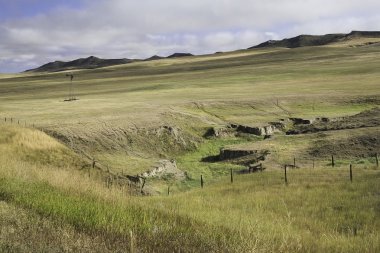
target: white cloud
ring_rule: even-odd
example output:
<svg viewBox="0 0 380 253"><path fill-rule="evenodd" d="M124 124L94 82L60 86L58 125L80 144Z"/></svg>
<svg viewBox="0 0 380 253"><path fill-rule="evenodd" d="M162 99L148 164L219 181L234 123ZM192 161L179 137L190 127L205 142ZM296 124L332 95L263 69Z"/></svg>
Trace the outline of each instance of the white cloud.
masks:
<svg viewBox="0 0 380 253"><path fill-rule="evenodd" d="M198 53L206 53L244 48L255 45L268 39L276 39L302 34L320 34L336 32L348 32L352 30L378 30L380 2L376 0L287 0L194 0L190 1L180 0L85 0L86 6L78 10L61 8L33 17L15 20L9 19L0 23L0 72L9 71L21 71L34 64L39 65L54 60L66 60L93 55L106 58L144 58L156 54L166 55L179 51ZM34 55L29 59L25 59L25 55Z"/></svg>

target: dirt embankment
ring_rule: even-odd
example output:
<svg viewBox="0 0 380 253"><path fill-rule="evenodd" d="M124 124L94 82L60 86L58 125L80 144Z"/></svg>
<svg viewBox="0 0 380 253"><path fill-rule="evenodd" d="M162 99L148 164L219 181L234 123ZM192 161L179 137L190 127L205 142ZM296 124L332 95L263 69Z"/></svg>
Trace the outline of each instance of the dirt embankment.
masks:
<svg viewBox="0 0 380 253"><path fill-rule="evenodd" d="M358 134L351 133L350 137L346 138L320 138L319 140L315 141L313 146L307 152L314 157L327 157L333 154L337 155L340 157L352 159L353 158L366 158L374 156L376 153L380 153L380 128L371 129L365 133ZM350 134L351 130L346 134Z"/></svg>
<svg viewBox="0 0 380 253"><path fill-rule="evenodd" d="M362 128L375 127L380 126L380 108L377 107L370 110L364 111L358 114L351 116L333 119L322 118L317 120L310 124L295 124L293 129L287 132L288 135L300 134L313 133L324 131L340 130L345 129L353 129Z"/></svg>

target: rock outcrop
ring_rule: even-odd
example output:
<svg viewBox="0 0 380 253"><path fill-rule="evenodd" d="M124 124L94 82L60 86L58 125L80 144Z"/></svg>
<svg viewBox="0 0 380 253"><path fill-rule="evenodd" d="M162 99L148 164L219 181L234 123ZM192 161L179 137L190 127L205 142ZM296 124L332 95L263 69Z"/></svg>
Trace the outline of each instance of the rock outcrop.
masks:
<svg viewBox="0 0 380 253"><path fill-rule="evenodd" d="M186 173L178 169L175 160L160 160L152 169L139 175L140 176L144 178L157 178L172 177L178 180L182 180L186 178Z"/></svg>
<svg viewBox="0 0 380 253"><path fill-rule="evenodd" d="M236 134L236 130L232 128L229 126L225 127L215 127L209 128L205 134L204 133L204 137L215 137L222 138L234 136Z"/></svg>
<svg viewBox="0 0 380 253"><path fill-rule="evenodd" d="M261 127L256 127L240 125L236 125L236 130L239 132L251 134L259 136L273 135L276 131L280 131L273 125L269 125Z"/></svg>
<svg viewBox="0 0 380 253"><path fill-rule="evenodd" d="M215 127L209 128L205 134L204 133L204 137L217 137L221 138L235 136L239 133L254 134L252 135L263 136L270 136L274 134L275 132L279 132L284 129L285 129L285 124L281 122L271 122L267 124L269 125L259 127L236 124L230 124L225 127Z"/></svg>
<svg viewBox="0 0 380 253"><path fill-rule="evenodd" d="M229 160L239 158L244 156L253 155L257 154L259 152L256 150L244 150L226 149L221 149L220 152L219 156L219 160Z"/></svg>
<svg viewBox="0 0 380 253"><path fill-rule="evenodd" d="M309 125L313 123L315 121L313 120L308 119L296 118L289 118L289 120L293 122L294 125Z"/></svg>

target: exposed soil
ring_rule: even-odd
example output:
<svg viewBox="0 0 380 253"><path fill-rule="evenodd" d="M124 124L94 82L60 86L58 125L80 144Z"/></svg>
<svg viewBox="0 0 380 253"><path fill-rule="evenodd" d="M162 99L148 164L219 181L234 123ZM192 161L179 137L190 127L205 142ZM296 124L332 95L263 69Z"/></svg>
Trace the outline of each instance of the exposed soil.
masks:
<svg viewBox="0 0 380 253"><path fill-rule="evenodd" d="M204 162L226 162L234 164L242 165L246 166L257 163L261 161L264 161L266 157L270 152L266 150L248 150L230 149L226 148L228 149L221 149L220 154L218 155L205 157L201 160Z"/></svg>
<svg viewBox="0 0 380 253"><path fill-rule="evenodd" d="M323 139L316 141L314 146L307 152L314 157L324 157L329 156L333 154L339 155L339 157L350 158L367 158L373 156L377 153L380 153L380 129L369 134L351 137L346 139L340 139L333 142Z"/></svg>
<svg viewBox="0 0 380 253"><path fill-rule="evenodd" d="M351 129L380 126L380 108L377 107L370 110L364 111L358 114L352 116L340 118L329 120L318 120L311 124L303 124L295 125L294 129L287 132L287 134L297 134L314 133L324 131L338 130L347 129Z"/></svg>

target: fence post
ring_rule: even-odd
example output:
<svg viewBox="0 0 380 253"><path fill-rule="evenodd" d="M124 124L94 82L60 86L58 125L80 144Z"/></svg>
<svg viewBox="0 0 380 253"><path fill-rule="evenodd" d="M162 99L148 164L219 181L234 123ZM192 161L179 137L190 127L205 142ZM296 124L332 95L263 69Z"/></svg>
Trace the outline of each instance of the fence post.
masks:
<svg viewBox="0 0 380 253"><path fill-rule="evenodd" d="M378 154L376 152L375 156L376 164L377 169L379 166Z"/></svg>
<svg viewBox="0 0 380 253"><path fill-rule="evenodd" d="M170 186L168 186L167 193L169 197L170 194Z"/></svg>
<svg viewBox="0 0 380 253"><path fill-rule="evenodd" d="M286 164L284 168L285 174L285 184L287 185L288 184L287 175L287 166Z"/></svg>
<svg viewBox="0 0 380 253"><path fill-rule="evenodd" d="M312 163L313 161L313 169L315 169L315 162L314 157Z"/></svg>
<svg viewBox="0 0 380 253"><path fill-rule="evenodd" d="M143 194L143 189L145 185L146 181L146 178L144 177L142 177L143 183L141 187L141 191L140 189L141 194Z"/></svg>
<svg viewBox="0 0 380 253"><path fill-rule="evenodd" d="M296 167L296 158L294 156L293 165L295 169Z"/></svg>
<svg viewBox="0 0 380 253"><path fill-rule="evenodd" d="M230 171L230 175L231 183L233 183L233 171L231 167Z"/></svg>
<svg viewBox="0 0 380 253"><path fill-rule="evenodd" d="M130 251L131 253L135 253L134 244L134 239L133 232L134 231L130 230Z"/></svg>
<svg viewBox="0 0 380 253"><path fill-rule="evenodd" d="M352 164L350 164L350 181L352 182L353 181L352 168Z"/></svg>
<svg viewBox="0 0 380 253"><path fill-rule="evenodd" d="M205 187L204 186L203 175L201 175L201 188Z"/></svg>
<svg viewBox="0 0 380 253"><path fill-rule="evenodd" d="M331 156L331 162L333 168L335 166L334 155Z"/></svg>

